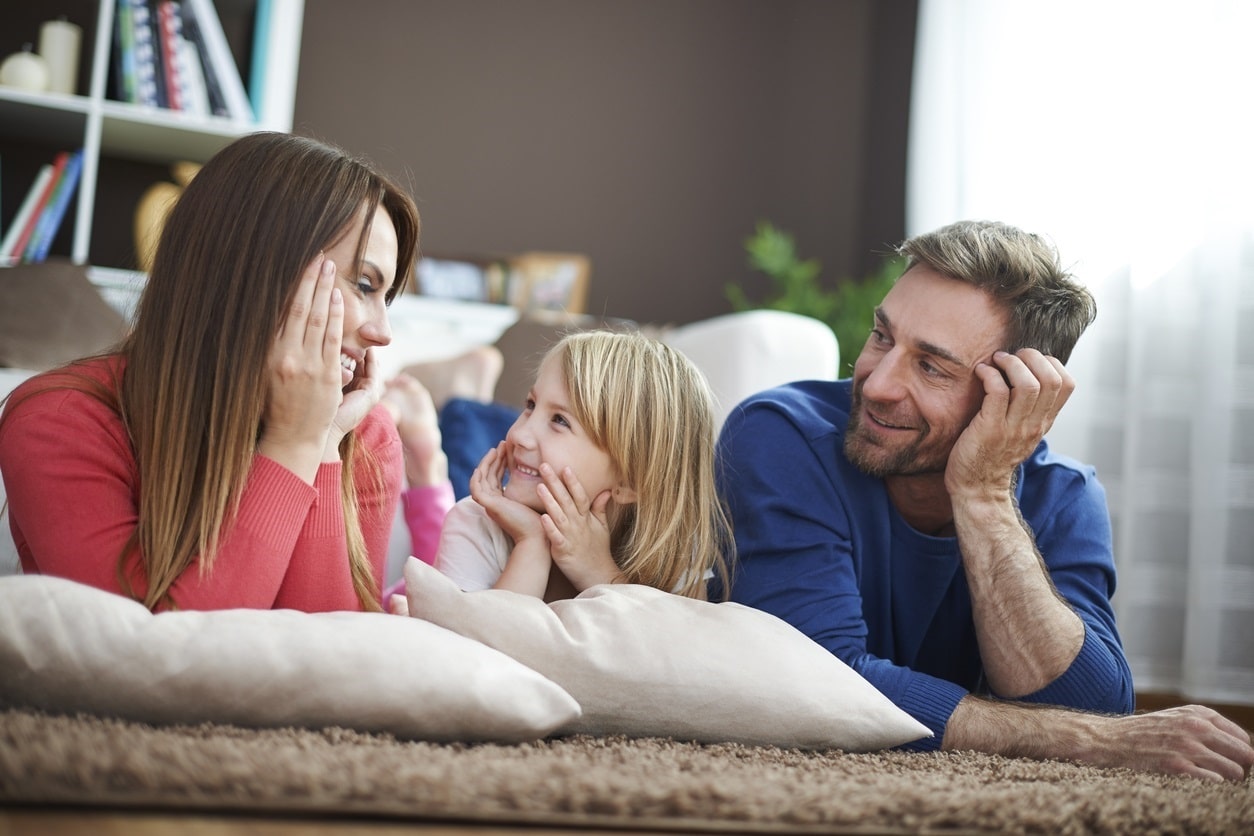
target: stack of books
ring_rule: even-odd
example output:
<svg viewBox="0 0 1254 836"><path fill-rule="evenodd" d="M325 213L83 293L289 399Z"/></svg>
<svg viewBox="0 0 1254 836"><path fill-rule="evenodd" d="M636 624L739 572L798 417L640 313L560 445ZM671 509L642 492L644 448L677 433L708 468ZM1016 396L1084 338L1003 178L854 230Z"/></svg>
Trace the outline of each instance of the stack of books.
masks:
<svg viewBox="0 0 1254 836"><path fill-rule="evenodd" d="M0 242L0 265L6 266L24 263L40 263L46 259L53 240L61 226L81 174L83 154L81 149L76 151L63 151L58 153L53 161L40 167L34 181Z"/></svg>
<svg viewBox="0 0 1254 836"><path fill-rule="evenodd" d="M250 123L254 121L253 107L213 4L212 0L117 0L113 39L113 97L121 101L186 112L203 116L212 115Z"/></svg>

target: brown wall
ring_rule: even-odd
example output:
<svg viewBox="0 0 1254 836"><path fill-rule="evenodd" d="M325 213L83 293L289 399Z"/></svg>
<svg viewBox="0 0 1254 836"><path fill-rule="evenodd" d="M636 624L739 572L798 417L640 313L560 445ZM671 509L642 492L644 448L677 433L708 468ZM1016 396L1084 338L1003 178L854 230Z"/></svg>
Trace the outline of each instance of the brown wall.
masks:
<svg viewBox="0 0 1254 836"><path fill-rule="evenodd" d="M501 254L533 249L580 251L592 257L591 311L652 322L686 322L728 311L723 284L749 278L742 241L763 218L795 233L804 254L821 259L827 280L863 272L877 251L903 235L905 134L915 10L912 0L307 0L294 130L333 141L369 157L411 185L424 217L424 252L444 255Z"/></svg>

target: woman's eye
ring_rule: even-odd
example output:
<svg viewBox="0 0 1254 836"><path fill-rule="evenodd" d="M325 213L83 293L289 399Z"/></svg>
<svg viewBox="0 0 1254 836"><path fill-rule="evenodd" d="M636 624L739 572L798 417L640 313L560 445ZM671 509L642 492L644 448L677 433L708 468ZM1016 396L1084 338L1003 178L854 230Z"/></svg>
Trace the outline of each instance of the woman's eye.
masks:
<svg viewBox="0 0 1254 836"><path fill-rule="evenodd" d="M358 291L364 295L370 295L379 292L380 288L369 276L360 276L356 286Z"/></svg>

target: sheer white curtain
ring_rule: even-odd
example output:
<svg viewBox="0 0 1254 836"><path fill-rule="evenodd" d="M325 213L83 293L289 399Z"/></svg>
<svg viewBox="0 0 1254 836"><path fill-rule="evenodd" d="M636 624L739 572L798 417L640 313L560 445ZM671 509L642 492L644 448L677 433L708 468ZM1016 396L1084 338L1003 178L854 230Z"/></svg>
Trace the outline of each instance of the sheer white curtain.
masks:
<svg viewBox="0 0 1254 836"><path fill-rule="evenodd" d="M1054 238L1066 262L1097 296L1099 316L1068 364L1080 385L1049 437L1056 449L1096 465L1109 494L1119 572L1115 609L1139 691L1175 691L1193 699L1254 704L1254 49L1254 3L1247 0L921 0L911 120L907 232L921 232L964 217L1004 220Z"/></svg>

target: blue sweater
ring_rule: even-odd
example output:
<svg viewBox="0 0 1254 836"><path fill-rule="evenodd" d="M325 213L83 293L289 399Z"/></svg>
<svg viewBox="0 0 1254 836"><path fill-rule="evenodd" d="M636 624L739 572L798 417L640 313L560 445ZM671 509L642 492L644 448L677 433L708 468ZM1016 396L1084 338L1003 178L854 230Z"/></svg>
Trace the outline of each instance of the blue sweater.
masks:
<svg viewBox="0 0 1254 836"><path fill-rule="evenodd" d="M730 598L786 620L843 660L899 706L933 730L934 736L906 748L939 748L949 716L969 691L991 696L984 684L967 583L956 537L931 537L913 530L893 508L882 481L861 472L843 456L843 437L850 410L851 381L791 383L751 397L731 412L720 435L721 486L734 522L737 557ZM1132 683L1110 603L1115 584L1110 524L1104 491L1091 468L1051 452L1043 441L1019 470L1016 492L1020 508L1057 589L1085 624L1086 636L1078 656L1068 670L1043 689L1020 700L1117 714L1132 711Z"/></svg>

